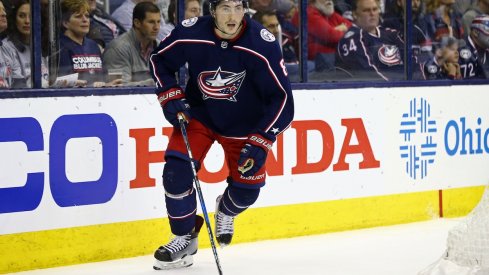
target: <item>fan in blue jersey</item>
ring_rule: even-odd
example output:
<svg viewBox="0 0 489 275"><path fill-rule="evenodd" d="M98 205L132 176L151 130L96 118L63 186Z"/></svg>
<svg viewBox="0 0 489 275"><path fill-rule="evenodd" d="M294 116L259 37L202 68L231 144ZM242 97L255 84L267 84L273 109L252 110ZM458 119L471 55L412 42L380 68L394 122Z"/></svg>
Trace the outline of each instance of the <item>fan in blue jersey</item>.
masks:
<svg viewBox="0 0 489 275"><path fill-rule="evenodd" d="M441 40L437 46L436 52L434 57L427 61L422 65L423 77L428 80L443 79L461 79L462 77L460 69L459 58L459 46L465 46L463 40L459 40L453 37L445 36Z"/></svg>
<svg viewBox="0 0 489 275"><path fill-rule="evenodd" d="M89 31L90 23L88 2L76 0L65 0L60 3L62 16L61 22L63 32L60 36L59 68L58 75L61 76L77 74L78 78L75 85L78 86L85 86L87 85L96 87L120 85L123 79L117 79L107 83L105 82L106 76L106 71L103 67L102 56L100 49L96 42L86 37ZM66 84L54 84L64 86Z"/></svg>
<svg viewBox="0 0 489 275"><path fill-rule="evenodd" d="M446 36L441 39L440 45L436 52L435 56L423 64L422 69L424 78L432 80L439 79L466 79L485 78L484 72L478 60L478 54L473 42L469 37L467 41L455 39L455 38Z"/></svg>
<svg viewBox="0 0 489 275"><path fill-rule="evenodd" d="M473 51L477 55L478 63L481 69L484 73L485 78L489 78L489 15L484 14L479 16L475 17L471 24L470 33L468 40L471 47Z"/></svg>
<svg viewBox="0 0 489 275"><path fill-rule="evenodd" d="M393 80L399 80L404 78L404 64L403 60L404 52L404 41L401 39L398 31L391 29L387 29L379 26L380 18L380 9L378 0L355 0L353 9L354 24L348 30L339 42L337 47L336 60L337 66L349 72L357 80L364 79Z"/></svg>
<svg viewBox="0 0 489 275"><path fill-rule="evenodd" d="M221 246L229 245L234 234L234 218L248 208L257 200L260 190L265 184L265 162L269 151L277 136L289 127L294 113L292 92L279 45L272 33L247 16L248 0L211 0L210 5L211 16L189 18L178 25L160 44L150 57L150 69L156 84L156 93L166 119L175 126L165 154L166 162L163 173L166 206L171 230L175 237L171 242L155 251L155 269L166 269L178 266L187 266L191 264L191 255L197 253L197 234L203 222L201 217L197 216L196 193L193 186L193 176L177 116L182 113L188 122L187 133L195 164L198 169L212 144L216 141L223 147L229 172L228 185L216 203L216 239ZM174 74L187 63L189 77L184 91L178 84Z"/></svg>

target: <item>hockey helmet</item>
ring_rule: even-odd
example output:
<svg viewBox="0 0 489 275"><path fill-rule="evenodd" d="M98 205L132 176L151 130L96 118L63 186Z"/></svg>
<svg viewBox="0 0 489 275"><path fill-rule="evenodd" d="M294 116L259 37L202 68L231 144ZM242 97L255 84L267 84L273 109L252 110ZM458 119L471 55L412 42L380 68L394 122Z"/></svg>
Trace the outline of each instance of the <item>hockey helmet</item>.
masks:
<svg viewBox="0 0 489 275"><path fill-rule="evenodd" d="M215 11L216 8L219 3L224 1L237 2L242 2L244 8L247 9L249 8L249 1L247 0L210 0L209 3L209 10L211 11Z"/></svg>
<svg viewBox="0 0 489 275"><path fill-rule="evenodd" d="M471 30L474 34L471 36L479 46L485 49L489 49L489 15L480 15L476 17L472 20L471 26Z"/></svg>

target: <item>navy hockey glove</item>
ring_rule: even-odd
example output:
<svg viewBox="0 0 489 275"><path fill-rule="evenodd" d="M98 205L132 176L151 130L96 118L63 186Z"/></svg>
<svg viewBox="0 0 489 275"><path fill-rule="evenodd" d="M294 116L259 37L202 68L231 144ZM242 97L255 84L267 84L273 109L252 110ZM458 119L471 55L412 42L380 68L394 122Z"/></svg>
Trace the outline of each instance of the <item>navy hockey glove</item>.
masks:
<svg viewBox="0 0 489 275"><path fill-rule="evenodd" d="M180 112L183 116L187 123L191 118L189 111L191 106L186 102L185 95L181 88L172 88L164 92L158 93L158 100L163 110L164 115L167 120L175 127L179 127L178 116Z"/></svg>
<svg viewBox="0 0 489 275"><path fill-rule="evenodd" d="M275 137L267 135L268 139L263 136L266 134L251 134L248 138L247 142L241 151L240 157L238 161L238 170L244 177L248 177L253 175L261 169L265 162L268 154L268 152L271 148L274 141L275 141Z"/></svg>

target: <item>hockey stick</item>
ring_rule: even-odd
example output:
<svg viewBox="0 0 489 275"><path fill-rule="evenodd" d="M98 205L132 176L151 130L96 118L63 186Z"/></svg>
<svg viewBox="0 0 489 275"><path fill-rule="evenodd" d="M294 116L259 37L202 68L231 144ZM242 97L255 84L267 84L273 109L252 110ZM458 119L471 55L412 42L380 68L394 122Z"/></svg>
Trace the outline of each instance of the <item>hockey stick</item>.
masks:
<svg viewBox="0 0 489 275"><path fill-rule="evenodd" d="M188 139L185 123L185 119L183 115L179 113L178 115L178 119L183 138L187 149L188 155L190 159L190 163L193 174L193 178L199 199L203 213L212 249L219 274L221 275L223 274L219 259L214 241L214 238L211 227L204 200L202 192L198 178L194 162L192 160L193 158Z"/></svg>

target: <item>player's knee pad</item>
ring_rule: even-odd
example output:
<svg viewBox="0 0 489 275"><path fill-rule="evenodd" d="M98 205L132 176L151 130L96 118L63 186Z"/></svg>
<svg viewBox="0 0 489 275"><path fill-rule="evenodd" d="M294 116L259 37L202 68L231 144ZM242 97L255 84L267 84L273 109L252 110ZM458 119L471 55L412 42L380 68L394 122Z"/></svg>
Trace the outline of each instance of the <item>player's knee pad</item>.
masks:
<svg viewBox="0 0 489 275"><path fill-rule="evenodd" d="M165 191L165 198L166 206L173 234L186 234L192 229L194 225L196 209L196 191L193 187L193 174L188 162L178 158L168 158L163 173L163 184Z"/></svg>
<svg viewBox="0 0 489 275"><path fill-rule="evenodd" d="M245 210L249 207L256 201L258 197L260 192L260 188L256 188L250 189L237 187L232 185L229 185L224 192L223 197L221 201L220 210L224 212L225 214L233 216L237 215Z"/></svg>
<svg viewBox="0 0 489 275"><path fill-rule="evenodd" d="M166 192L172 194L176 195L187 191L192 188L193 182L193 173L188 162L187 161L176 157L167 158L163 173L163 185Z"/></svg>

